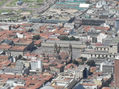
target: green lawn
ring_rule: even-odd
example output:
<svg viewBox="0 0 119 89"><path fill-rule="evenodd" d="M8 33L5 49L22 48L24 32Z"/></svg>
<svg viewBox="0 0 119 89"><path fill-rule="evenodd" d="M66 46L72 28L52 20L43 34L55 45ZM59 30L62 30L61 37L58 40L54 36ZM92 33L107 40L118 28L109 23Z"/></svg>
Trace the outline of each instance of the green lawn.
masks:
<svg viewBox="0 0 119 89"><path fill-rule="evenodd" d="M0 6L4 4L5 3L7 3L5 2L9 0L0 0Z"/></svg>
<svg viewBox="0 0 119 89"><path fill-rule="evenodd" d="M41 3L44 1L42 0L22 0L25 2L32 2L37 1L35 2Z"/></svg>
<svg viewBox="0 0 119 89"><path fill-rule="evenodd" d="M43 3L44 0L21 0L25 3L30 3L33 4L31 3L36 2L40 4ZM13 0L12 2L7 5L8 6L12 6L10 7L16 6L16 2L19 0ZM3 1L4 1L5 0L3 0ZM34 6L33 5L33 7L34 7Z"/></svg>
<svg viewBox="0 0 119 89"><path fill-rule="evenodd" d="M38 3L41 3L45 0L37 0Z"/></svg>
<svg viewBox="0 0 119 89"><path fill-rule="evenodd" d="M8 10L4 9L6 10L2 9L0 10L0 14L4 12L12 12L12 10L9 10L7 9Z"/></svg>

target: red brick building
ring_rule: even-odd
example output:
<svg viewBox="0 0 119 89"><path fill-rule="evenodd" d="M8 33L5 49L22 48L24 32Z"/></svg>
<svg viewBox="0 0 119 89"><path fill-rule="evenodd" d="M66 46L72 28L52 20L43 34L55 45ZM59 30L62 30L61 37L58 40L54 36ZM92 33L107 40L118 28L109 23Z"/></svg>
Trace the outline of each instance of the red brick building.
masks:
<svg viewBox="0 0 119 89"><path fill-rule="evenodd" d="M119 88L119 60L115 60L114 67L114 85L116 89Z"/></svg>

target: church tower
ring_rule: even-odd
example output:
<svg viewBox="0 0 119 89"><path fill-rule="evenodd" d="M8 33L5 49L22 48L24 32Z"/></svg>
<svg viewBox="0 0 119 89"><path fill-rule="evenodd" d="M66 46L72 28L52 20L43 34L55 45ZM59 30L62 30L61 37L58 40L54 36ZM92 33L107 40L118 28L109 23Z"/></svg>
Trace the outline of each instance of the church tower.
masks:
<svg viewBox="0 0 119 89"><path fill-rule="evenodd" d="M72 61L72 46L73 45L69 44L69 56Z"/></svg>

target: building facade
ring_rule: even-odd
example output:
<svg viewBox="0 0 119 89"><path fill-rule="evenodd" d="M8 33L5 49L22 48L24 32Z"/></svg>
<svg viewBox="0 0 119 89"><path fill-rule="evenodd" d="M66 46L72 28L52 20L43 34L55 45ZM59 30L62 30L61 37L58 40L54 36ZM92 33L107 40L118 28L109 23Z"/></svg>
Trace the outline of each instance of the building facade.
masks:
<svg viewBox="0 0 119 89"><path fill-rule="evenodd" d="M115 60L114 65L114 85L115 89L119 89L119 60Z"/></svg>

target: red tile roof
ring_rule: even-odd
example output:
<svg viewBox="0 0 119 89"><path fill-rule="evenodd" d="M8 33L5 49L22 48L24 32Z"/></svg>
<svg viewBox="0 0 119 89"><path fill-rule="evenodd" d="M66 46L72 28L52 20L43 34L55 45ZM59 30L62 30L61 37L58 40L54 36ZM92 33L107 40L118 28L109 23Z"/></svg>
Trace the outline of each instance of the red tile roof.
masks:
<svg viewBox="0 0 119 89"><path fill-rule="evenodd" d="M13 89L26 89L26 87L22 86L17 86Z"/></svg>
<svg viewBox="0 0 119 89"><path fill-rule="evenodd" d="M107 31L111 29L109 27L97 26L83 26L83 28L87 33L90 29L91 31L91 28L94 28L96 30L100 30Z"/></svg>
<svg viewBox="0 0 119 89"><path fill-rule="evenodd" d="M106 87L101 88L104 89L110 89L112 88Z"/></svg>
<svg viewBox="0 0 119 89"><path fill-rule="evenodd" d="M95 72L97 68L95 67L90 67L90 72Z"/></svg>
<svg viewBox="0 0 119 89"><path fill-rule="evenodd" d="M34 44L36 45L41 44L42 40L38 40L34 41Z"/></svg>
<svg viewBox="0 0 119 89"><path fill-rule="evenodd" d="M80 85L89 86L96 86L96 84L90 83L84 83Z"/></svg>
<svg viewBox="0 0 119 89"><path fill-rule="evenodd" d="M11 48L11 46L9 45L0 45L0 49L7 50Z"/></svg>
<svg viewBox="0 0 119 89"><path fill-rule="evenodd" d="M61 68L65 65L63 64L57 64L56 68L60 69Z"/></svg>
<svg viewBox="0 0 119 89"><path fill-rule="evenodd" d="M10 48L10 50L17 51L24 51L26 48L26 46L14 46Z"/></svg>
<svg viewBox="0 0 119 89"><path fill-rule="evenodd" d="M95 43L95 46L102 46L102 43Z"/></svg>
<svg viewBox="0 0 119 89"><path fill-rule="evenodd" d="M76 68L78 67L74 64L73 63L69 64L64 68L68 69L72 68Z"/></svg>

